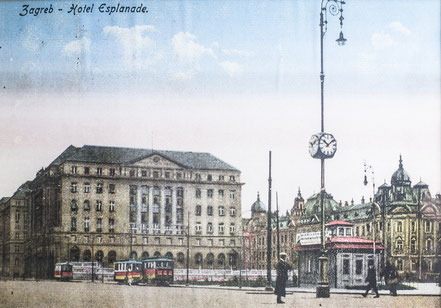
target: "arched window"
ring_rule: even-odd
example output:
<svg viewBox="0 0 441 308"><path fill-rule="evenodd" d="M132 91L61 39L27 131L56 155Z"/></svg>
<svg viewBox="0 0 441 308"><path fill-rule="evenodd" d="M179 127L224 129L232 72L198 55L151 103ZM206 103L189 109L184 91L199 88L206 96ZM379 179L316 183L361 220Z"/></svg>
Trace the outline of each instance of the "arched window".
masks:
<svg viewBox="0 0 441 308"><path fill-rule="evenodd" d="M76 246L75 246L70 249L70 258L69 256L70 261L78 262L80 259L80 249Z"/></svg>
<svg viewBox="0 0 441 308"><path fill-rule="evenodd" d="M165 255L166 258L173 259L173 254L171 252L167 252Z"/></svg>
<svg viewBox="0 0 441 308"><path fill-rule="evenodd" d="M402 251L403 249L403 242L401 238L397 238L396 241L396 248L398 251Z"/></svg>
<svg viewBox="0 0 441 308"><path fill-rule="evenodd" d="M83 254L83 260L87 262L91 261L91 251L89 250L85 250Z"/></svg>
<svg viewBox="0 0 441 308"><path fill-rule="evenodd" d="M103 261L104 255L103 251L99 250L100 251L97 251L95 255L96 261L101 262Z"/></svg>
<svg viewBox="0 0 441 308"><path fill-rule="evenodd" d="M142 252L141 258L144 259L148 258L149 257L149 253L147 251L143 251L145 252Z"/></svg>
<svg viewBox="0 0 441 308"><path fill-rule="evenodd" d="M214 255L212 253L208 253L206 259L206 261L207 265L212 266L214 262Z"/></svg>
<svg viewBox="0 0 441 308"><path fill-rule="evenodd" d="M137 252L136 251L132 251L130 255L130 259L135 260L137 259Z"/></svg>
<svg viewBox="0 0 441 308"><path fill-rule="evenodd" d="M112 251L109 251L107 259L108 259L109 264L111 264L116 260L116 256L117 256L115 251L111 250Z"/></svg>
<svg viewBox="0 0 441 308"><path fill-rule="evenodd" d="M225 263L225 255L222 253L221 252L218 256L217 261L219 265L224 265Z"/></svg>
<svg viewBox="0 0 441 308"><path fill-rule="evenodd" d="M416 239L414 238L412 238L410 243L411 253L415 253L416 251Z"/></svg>
<svg viewBox="0 0 441 308"><path fill-rule="evenodd" d="M161 255L159 251L157 251L154 253L154 257L160 257Z"/></svg>
<svg viewBox="0 0 441 308"><path fill-rule="evenodd" d="M202 259L202 254L200 253L196 253L195 256L195 264L199 265L202 264L203 258Z"/></svg>
<svg viewBox="0 0 441 308"><path fill-rule="evenodd" d="M184 254L181 252L179 252L177 256L177 259L178 263L183 264L185 260Z"/></svg>

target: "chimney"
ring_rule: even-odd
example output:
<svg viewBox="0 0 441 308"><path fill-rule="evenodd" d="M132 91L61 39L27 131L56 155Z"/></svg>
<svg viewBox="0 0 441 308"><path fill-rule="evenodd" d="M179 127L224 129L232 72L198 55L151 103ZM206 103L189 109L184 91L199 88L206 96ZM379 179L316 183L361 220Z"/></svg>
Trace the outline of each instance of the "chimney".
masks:
<svg viewBox="0 0 441 308"><path fill-rule="evenodd" d="M364 196L362 196L361 201L362 205L363 204L365 203L365 199Z"/></svg>

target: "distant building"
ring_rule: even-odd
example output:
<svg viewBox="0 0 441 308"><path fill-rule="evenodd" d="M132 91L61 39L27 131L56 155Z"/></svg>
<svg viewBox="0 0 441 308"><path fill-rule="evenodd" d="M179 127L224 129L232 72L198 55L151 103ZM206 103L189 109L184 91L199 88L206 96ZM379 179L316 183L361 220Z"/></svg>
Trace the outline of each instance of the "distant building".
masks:
<svg viewBox="0 0 441 308"><path fill-rule="evenodd" d="M20 261L20 271L29 276L52 277L54 263L62 261L101 261L108 267L117 259L140 258L159 255L174 258L176 267L186 267L187 231L190 236L190 268L237 268L242 247L241 192L240 171L208 153L185 152L94 146L75 147L71 145L46 168L39 171L36 177L29 185L31 191L26 200L29 214L28 235ZM2 221L9 215L15 215L15 209L7 214L6 206L2 206ZM7 242L6 237L2 235L2 240Z"/></svg>
<svg viewBox="0 0 441 308"><path fill-rule="evenodd" d="M30 226L29 213L30 190L29 186L30 182L26 182L9 198L2 198L0 201L0 249L1 260L0 265L1 266L0 275L4 277L21 277L24 273L24 267L25 261L24 257L25 243L28 239Z"/></svg>

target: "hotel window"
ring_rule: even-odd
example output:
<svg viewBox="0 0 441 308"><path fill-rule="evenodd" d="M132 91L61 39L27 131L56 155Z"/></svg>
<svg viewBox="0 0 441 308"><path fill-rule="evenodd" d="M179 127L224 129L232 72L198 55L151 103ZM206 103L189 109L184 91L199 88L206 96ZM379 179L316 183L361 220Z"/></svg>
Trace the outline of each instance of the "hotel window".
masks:
<svg viewBox="0 0 441 308"><path fill-rule="evenodd" d="M84 167L84 173L85 175L89 175L90 171L89 167Z"/></svg>
<svg viewBox="0 0 441 308"><path fill-rule="evenodd" d="M97 200L96 203L96 211L100 211L98 212L102 211L102 202L101 200Z"/></svg>
<svg viewBox="0 0 441 308"><path fill-rule="evenodd" d="M77 184L76 182L72 182L71 185L71 193L76 193L77 191Z"/></svg>
<svg viewBox="0 0 441 308"><path fill-rule="evenodd" d="M195 177L196 181L201 181L201 174L197 173L196 172Z"/></svg>
<svg viewBox="0 0 441 308"><path fill-rule="evenodd" d="M71 217L71 231L76 231L77 229L77 221L76 217Z"/></svg>
<svg viewBox="0 0 441 308"><path fill-rule="evenodd" d="M402 222L400 221L398 222L397 223L397 232L402 232Z"/></svg>
<svg viewBox="0 0 441 308"><path fill-rule="evenodd" d="M224 175L219 175L219 181L224 181Z"/></svg>
<svg viewBox="0 0 441 308"><path fill-rule="evenodd" d="M177 190L177 197L183 197L183 192L184 192L182 187L178 187Z"/></svg>
<svg viewBox="0 0 441 308"><path fill-rule="evenodd" d="M234 182L235 180L235 176L233 175L230 176L230 181Z"/></svg>
<svg viewBox="0 0 441 308"><path fill-rule="evenodd" d="M201 216L202 209L201 205L196 205L195 211L195 215L197 216Z"/></svg>
<svg viewBox="0 0 441 308"><path fill-rule="evenodd" d="M154 239L155 243L155 245L160 245L160 238L159 237L155 237L155 241Z"/></svg>
<svg viewBox="0 0 441 308"><path fill-rule="evenodd" d="M236 208L234 207L230 207L230 215L231 217L235 217L236 215Z"/></svg>
<svg viewBox="0 0 441 308"><path fill-rule="evenodd" d="M213 239L208 239L208 246L213 246Z"/></svg>
<svg viewBox="0 0 441 308"><path fill-rule="evenodd" d="M224 190L220 189L219 191L218 189L218 193L219 197L224 197Z"/></svg>
<svg viewBox="0 0 441 308"><path fill-rule="evenodd" d="M170 178L170 172L166 171L165 174L164 173L166 179Z"/></svg>
<svg viewBox="0 0 441 308"><path fill-rule="evenodd" d="M356 236L359 236L359 228L357 225L356 230Z"/></svg>
<svg viewBox="0 0 441 308"><path fill-rule="evenodd" d="M219 214L219 216L224 216L225 214L224 206L219 206L218 210Z"/></svg>
<svg viewBox="0 0 441 308"><path fill-rule="evenodd" d="M195 230L196 234L200 234L202 229L202 226L200 222L197 222L195 226Z"/></svg>
<svg viewBox="0 0 441 308"><path fill-rule="evenodd" d="M102 174L102 168L97 168L97 175L101 176Z"/></svg>
<svg viewBox="0 0 441 308"><path fill-rule="evenodd" d="M86 182L84 185L84 191L85 193L89 193L90 191L90 183Z"/></svg>
<svg viewBox="0 0 441 308"><path fill-rule="evenodd" d="M77 166L72 166L71 168L72 174L76 174L77 172Z"/></svg>
<svg viewBox="0 0 441 308"><path fill-rule="evenodd" d="M102 218L97 218L97 232L101 232L102 230Z"/></svg>
<svg viewBox="0 0 441 308"><path fill-rule="evenodd" d="M411 223L411 231L414 232L416 231L416 223L417 222L413 221Z"/></svg>
<svg viewBox="0 0 441 308"><path fill-rule="evenodd" d="M109 171L110 176L113 176L111 177L115 176L115 169L114 168L110 168Z"/></svg>
<svg viewBox="0 0 441 308"><path fill-rule="evenodd" d="M230 244L229 242L230 246L235 246L236 244L234 239L230 239Z"/></svg>
<svg viewBox="0 0 441 308"><path fill-rule="evenodd" d="M83 206L84 204L84 209L85 211L89 211L90 209L90 204L89 200L85 200Z"/></svg>
<svg viewBox="0 0 441 308"><path fill-rule="evenodd" d="M218 228L218 232L219 234L223 234L224 232L224 223L219 223Z"/></svg>
<svg viewBox="0 0 441 308"><path fill-rule="evenodd" d="M183 178L182 177L182 173L181 172L177 172L176 174L176 178L179 179Z"/></svg>
<svg viewBox="0 0 441 308"><path fill-rule="evenodd" d="M148 237L143 237L143 244L148 244Z"/></svg>
<svg viewBox="0 0 441 308"><path fill-rule="evenodd" d="M115 184L109 184L109 193L114 194L115 192Z"/></svg>
<svg viewBox="0 0 441 308"><path fill-rule="evenodd" d="M20 217L20 211L16 210L15 215L15 223L19 223Z"/></svg>
<svg viewBox="0 0 441 308"><path fill-rule="evenodd" d="M210 174L208 175L207 176L207 181L212 181L212 175Z"/></svg>
<svg viewBox="0 0 441 308"><path fill-rule="evenodd" d="M110 201L109 206L109 212L114 212L115 210L115 201Z"/></svg>
<svg viewBox="0 0 441 308"><path fill-rule="evenodd" d="M224 239L220 239L219 242L219 246L225 246L225 242Z"/></svg>
<svg viewBox="0 0 441 308"><path fill-rule="evenodd" d="M235 232L235 223L230 223L230 234L234 234Z"/></svg>
<svg viewBox="0 0 441 308"><path fill-rule="evenodd" d="M371 228L370 223L369 223L367 224L366 225L366 232L369 233L370 233L370 226Z"/></svg>
<svg viewBox="0 0 441 308"><path fill-rule="evenodd" d="M130 170L129 174L131 178L132 177L135 177L135 170Z"/></svg>
<svg viewBox="0 0 441 308"><path fill-rule="evenodd" d="M98 236L97 238L97 242L100 243L102 243L102 236Z"/></svg>
<svg viewBox="0 0 441 308"><path fill-rule="evenodd" d="M157 171L153 171L153 178L159 178L159 172Z"/></svg>
<svg viewBox="0 0 441 308"><path fill-rule="evenodd" d="M199 188L197 188L195 194L196 198L201 198L201 189Z"/></svg>
<svg viewBox="0 0 441 308"><path fill-rule="evenodd" d="M346 236L352 236L352 229L350 228L346 228Z"/></svg>
<svg viewBox="0 0 441 308"><path fill-rule="evenodd" d="M90 220L87 216L84 221L84 230L85 232L89 232L90 228Z"/></svg>
<svg viewBox="0 0 441 308"><path fill-rule="evenodd" d="M207 214L208 216L212 216L213 214L213 207L211 206L207 206Z"/></svg>
<svg viewBox="0 0 441 308"><path fill-rule="evenodd" d="M96 189L96 193L102 193L103 191L103 185L102 183L98 183Z"/></svg>
<svg viewBox="0 0 441 308"><path fill-rule="evenodd" d="M178 239L179 245L181 245L182 246L184 242L183 239L184 238L180 238Z"/></svg>
<svg viewBox="0 0 441 308"><path fill-rule="evenodd" d="M73 211L77 211L78 207L77 206L77 202L74 198L72 201L71 199L71 210Z"/></svg>
<svg viewBox="0 0 441 308"><path fill-rule="evenodd" d="M230 190L230 199L235 199L236 194L236 190Z"/></svg>
<svg viewBox="0 0 441 308"><path fill-rule="evenodd" d="M143 177L147 177L147 171L145 170L141 170L141 176Z"/></svg>
<svg viewBox="0 0 441 308"><path fill-rule="evenodd" d="M77 236L76 235L72 235L70 240L71 240L72 243L76 243L77 241Z"/></svg>
<svg viewBox="0 0 441 308"><path fill-rule="evenodd" d="M208 189L207 192L207 197L209 198L213 198L213 190L212 189Z"/></svg>
<svg viewBox="0 0 441 308"><path fill-rule="evenodd" d="M109 219L109 232L112 233L113 233L115 228L115 224L114 219L110 218Z"/></svg>
<svg viewBox="0 0 441 308"><path fill-rule="evenodd" d="M213 233L213 224L212 223L208 223L207 226L207 233Z"/></svg>
<svg viewBox="0 0 441 308"><path fill-rule="evenodd" d="M340 236L344 236L344 228L338 228L338 235Z"/></svg>
<svg viewBox="0 0 441 308"><path fill-rule="evenodd" d="M196 246L201 246L201 240L202 239L198 238L196 240Z"/></svg>

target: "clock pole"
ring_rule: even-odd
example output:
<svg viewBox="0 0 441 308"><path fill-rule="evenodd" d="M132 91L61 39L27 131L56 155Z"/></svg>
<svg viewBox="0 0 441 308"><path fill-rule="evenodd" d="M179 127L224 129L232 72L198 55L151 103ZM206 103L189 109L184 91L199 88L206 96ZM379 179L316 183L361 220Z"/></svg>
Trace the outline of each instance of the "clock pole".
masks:
<svg viewBox="0 0 441 308"><path fill-rule="evenodd" d="M325 186L325 159L334 157L336 149L336 142L331 134L332 139L327 139L323 137L326 135L324 128L324 82L325 78L324 69L324 37L326 33L328 21L327 20L328 13L334 16L339 16L340 24L340 28L342 28L343 22L343 4L346 3L342 0L321 0L320 23L320 45L321 67L320 75L321 89L321 132L318 139L318 150L315 155L312 155L313 150L310 150L311 155L315 158L320 158L321 164L321 181L320 198L321 220L321 248L319 260L319 268L320 272L319 281L316 290L316 297L321 298L326 298L330 297L327 265L328 261L326 247L325 221L326 221L324 198L326 193ZM343 36L342 30L340 32L339 38L336 40L339 45L344 45L346 40ZM310 141L310 148L312 145ZM334 149L332 146L334 143Z"/></svg>

